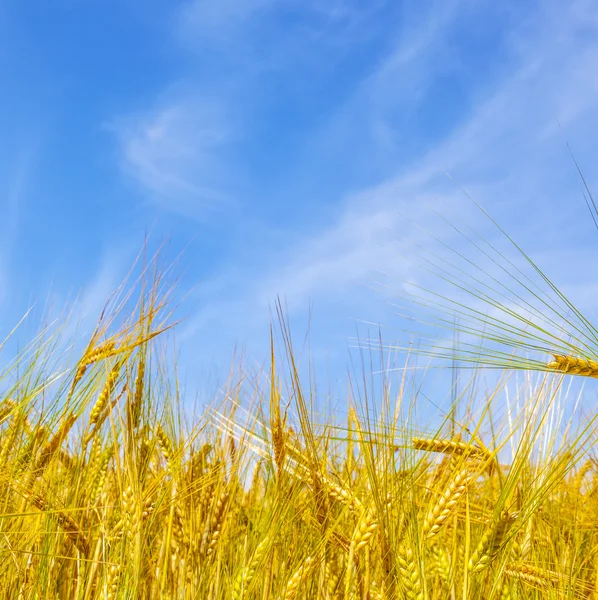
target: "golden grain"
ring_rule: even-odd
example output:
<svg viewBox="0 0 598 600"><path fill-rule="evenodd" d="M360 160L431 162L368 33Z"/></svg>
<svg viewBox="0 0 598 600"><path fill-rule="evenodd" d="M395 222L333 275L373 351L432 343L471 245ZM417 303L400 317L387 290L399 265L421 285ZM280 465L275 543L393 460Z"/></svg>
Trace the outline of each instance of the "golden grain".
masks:
<svg viewBox="0 0 598 600"><path fill-rule="evenodd" d="M499 553L505 541L508 531L519 515L515 513L510 513L504 510L497 519L492 520L483 535L469 562L469 570L475 572L480 572L486 569Z"/></svg>
<svg viewBox="0 0 598 600"><path fill-rule="evenodd" d="M464 468L456 474L442 495L426 515L422 525L422 534L426 539L430 539L439 533L442 526L448 518L455 510L461 498L465 492L473 476L469 468Z"/></svg>
<svg viewBox="0 0 598 600"><path fill-rule="evenodd" d="M417 558L412 546L408 542L404 542L399 547L397 554L397 561L401 578L400 582L405 593L405 597L409 600L423 600L424 596L420 570Z"/></svg>
<svg viewBox="0 0 598 600"><path fill-rule="evenodd" d="M564 373L578 375L595 378L598 378L598 361L586 358L554 354L553 353L554 361L547 363L547 369L554 370Z"/></svg>
<svg viewBox="0 0 598 600"><path fill-rule="evenodd" d="M314 557L308 556L302 563L289 579L286 585L285 590L281 598L284 600L293 600L295 599L302 584L306 583L317 563Z"/></svg>

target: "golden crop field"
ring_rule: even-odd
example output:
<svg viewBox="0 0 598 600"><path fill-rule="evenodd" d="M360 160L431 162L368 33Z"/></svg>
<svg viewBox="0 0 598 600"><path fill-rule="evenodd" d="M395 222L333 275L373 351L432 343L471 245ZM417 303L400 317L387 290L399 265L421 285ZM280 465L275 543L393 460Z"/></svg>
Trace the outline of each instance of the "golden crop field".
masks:
<svg viewBox="0 0 598 600"><path fill-rule="evenodd" d="M598 365L580 343L557 341L544 363L515 361L513 365L527 370L508 407L494 410L498 398L502 403L509 377L499 379L493 389L480 390L482 410L457 419L444 418L436 431L423 431L406 419L418 396L407 382L366 402L349 397L346 423L322 419L309 386L302 381L287 328L282 319L263 380L256 381L250 398L241 398L240 383L232 379L227 393L191 423L180 401L174 367L163 347L172 326L168 299L159 278L150 285L133 286L110 304L81 354L57 342L56 333L45 330L5 369L0 407L0 597L10 599L236 599L408 600L598 598L598 462L595 456L598 423L595 410L583 415L559 410L576 399L567 397L568 374L596 377ZM532 342L512 330L502 342L511 347ZM480 358L480 363L508 366L502 353ZM466 394L455 399L454 411L468 415Z"/></svg>

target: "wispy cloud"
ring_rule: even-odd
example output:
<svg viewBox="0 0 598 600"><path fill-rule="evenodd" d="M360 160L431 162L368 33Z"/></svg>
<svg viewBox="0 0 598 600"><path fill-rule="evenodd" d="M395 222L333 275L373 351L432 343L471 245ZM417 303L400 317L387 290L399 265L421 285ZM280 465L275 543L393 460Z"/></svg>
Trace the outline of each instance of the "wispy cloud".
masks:
<svg viewBox="0 0 598 600"><path fill-rule="evenodd" d="M279 288L293 290L293 299L298 300L303 289L306 295L313 294L317 288L334 289L341 293L346 286L363 277L368 269L387 268L399 259L395 248L389 243L383 251L382 244L408 227L403 214L417 215L424 202L438 209L450 218L455 209L463 210L463 198L458 188L461 184L471 188L482 203L497 208L499 213L516 228L522 224L512 217L517 214L530 216L543 206L559 206L559 188L555 188L555 176L565 188L575 174L567 159L564 138L556 126L557 118L566 123L568 135L587 137L587 128L597 129L598 123L593 108L598 100L598 87L589 75L598 69L598 45L590 38L580 42L578 32L592 22L593 8L584 3L589 15L577 5L567 17L550 13L543 27L530 40L526 22L510 38L518 59L470 113L469 118L447 138L435 146L418 162L399 167L397 175L386 182L351 197L337 222L292 252L298 258L283 270L289 274L278 281ZM552 210L535 214L534 219L553 231L561 230L571 221L562 213L556 221ZM442 174L444 168L456 177L454 184ZM376 77L371 79L372 94L376 95ZM583 203L579 195L579 209L583 211Z"/></svg>
<svg viewBox="0 0 598 600"><path fill-rule="evenodd" d="M288 68L289 63L310 59L310 48L305 48L306 42L315 49L326 47L342 51L341 46L349 42L376 34L377 26L375 18L388 4L386 0L376 0L366 3L355 0L335 0L324 3L314 0L248 0L193 0L183 7L176 19L178 39L190 49L204 49L209 46L213 51L228 54L230 60L247 68L248 59L260 59L256 69L273 68Z"/></svg>
<svg viewBox="0 0 598 600"><path fill-rule="evenodd" d="M458 235L433 216L436 210L454 222L464 219L483 229L483 223L459 187L464 184L514 234L528 235L528 250L538 256L543 266L554 260L559 251L550 240L573 234L567 241L579 252L587 251L586 237L594 234L591 224L578 221L584 207L573 167L568 160L562 132L555 126L557 118L564 122L568 137L588 139L588 131L598 131L595 109L598 91L590 76L598 67L598 48L592 36L578 34L595 22L593 6L578 2L564 15L556 4L546 9L541 22L531 14L508 34L508 67L477 92L468 112L443 140L433 140L427 151L411 162L400 160L383 182L349 194L327 221L286 247L278 247L270 259L251 267L251 276L235 279L223 305L204 296L205 305L198 320L189 322L189 332L208 331L207 313L212 323L228 322L226 315L243 315L230 325L237 337L242 337L250 314L252 331L257 323L264 324L269 318L268 306L278 294L287 299L289 309L296 314L306 313L309 303L315 301L330 329L350 331L349 316L388 320L390 309L373 306L376 293L363 294L362 285L380 279L379 270L385 271L392 286L415 276L426 279L405 257L420 253L419 245L430 246L431 238L410 223L412 219L434 234L439 233L458 248ZM412 52L404 48L394 51L358 92L359 96L343 106L340 113L332 117L335 127L324 129L326 135L336 135L339 127L349 128L361 118L359 111L364 96L375 98L387 88L386 76L399 54L404 61L417 63L428 50L427 45L416 43ZM582 269L567 268L553 275L571 290L595 284ZM430 27L434 34L448 39L455 22L452 18ZM371 103L367 118L383 115L389 105L382 105L378 114ZM559 210L564 201L578 203L574 212ZM345 152L360 152L359 143ZM401 136L400 121L392 135ZM455 178L452 182L443 172L444 168ZM324 132L318 142L326 147Z"/></svg>
<svg viewBox="0 0 598 600"><path fill-rule="evenodd" d="M252 2L197 0L184 5L173 20L172 38L186 58L189 68L162 90L151 106L132 114L118 117L109 124L119 143L122 170L166 208L194 217L204 218L214 207L229 209L231 204L248 204L256 199L260 185L248 171L245 163L259 160L277 144L283 144L296 127L291 109L286 116L283 110L298 103L298 94L320 94L337 67L348 55L374 39L384 21L375 18L388 4L382 1L367 4L345 0L323 6L318 2L256 0ZM273 139L269 146L262 138Z"/></svg>
<svg viewBox="0 0 598 600"><path fill-rule="evenodd" d="M175 99L167 98L154 110L115 121L110 127L117 133L120 143L123 169L130 175L155 198L173 211L199 218L210 216L215 207L232 204L233 200L227 192L226 179L231 176L231 171L225 167L227 149L233 140L228 121L224 111L213 102L209 102L199 94L185 93L174 93Z"/></svg>

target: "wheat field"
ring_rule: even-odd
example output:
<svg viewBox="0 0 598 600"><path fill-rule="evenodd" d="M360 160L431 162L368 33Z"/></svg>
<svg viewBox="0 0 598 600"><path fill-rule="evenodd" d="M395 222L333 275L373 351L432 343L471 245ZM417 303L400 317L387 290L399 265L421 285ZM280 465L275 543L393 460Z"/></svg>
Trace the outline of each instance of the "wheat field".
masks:
<svg viewBox="0 0 598 600"><path fill-rule="evenodd" d="M571 375L595 377L598 365L588 357L561 354L547 355L543 373L528 373L505 409L506 376L485 392L478 411L461 410L465 397L456 398L451 412L435 430L424 429L407 418L418 397L404 381L398 390L385 392L368 403L348 397L345 421L323 418L309 385L304 386L286 327L281 323L282 342L273 341L265 375L244 399L235 380L215 404L190 420L178 395L176 378L162 343L170 334L169 299L156 280L130 289L121 301L108 306L90 339L78 354L71 345L62 351L53 334L42 333L4 370L0 420L0 597L10 599L236 599L408 600L598 598L598 462L595 457L598 423L595 415L561 411L570 401L564 384Z"/></svg>

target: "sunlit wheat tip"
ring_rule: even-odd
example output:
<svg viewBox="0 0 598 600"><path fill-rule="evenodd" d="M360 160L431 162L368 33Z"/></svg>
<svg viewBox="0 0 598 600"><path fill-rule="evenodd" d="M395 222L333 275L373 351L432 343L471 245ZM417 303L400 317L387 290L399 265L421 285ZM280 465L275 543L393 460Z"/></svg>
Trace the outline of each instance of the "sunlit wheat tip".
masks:
<svg viewBox="0 0 598 600"><path fill-rule="evenodd" d="M598 362L594 360L578 357L553 354L555 360L547 364L547 368L564 373L596 378L598 378Z"/></svg>

